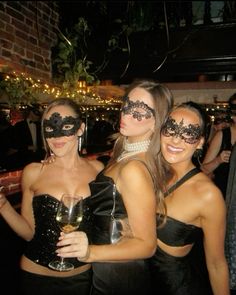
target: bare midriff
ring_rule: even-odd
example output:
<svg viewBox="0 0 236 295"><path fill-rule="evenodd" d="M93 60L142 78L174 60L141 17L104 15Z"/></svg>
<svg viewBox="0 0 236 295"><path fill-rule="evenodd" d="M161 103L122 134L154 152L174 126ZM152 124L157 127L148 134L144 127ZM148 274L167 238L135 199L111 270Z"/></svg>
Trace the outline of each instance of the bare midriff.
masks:
<svg viewBox="0 0 236 295"><path fill-rule="evenodd" d="M35 263L24 256L21 257L20 265L21 269L28 272L36 274L48 276L63 277L68 277L76 275L88 270L92 267L91 266L90 264L86 264L76 268L70 271L62 272L52 270L48 268Z"/></svg>

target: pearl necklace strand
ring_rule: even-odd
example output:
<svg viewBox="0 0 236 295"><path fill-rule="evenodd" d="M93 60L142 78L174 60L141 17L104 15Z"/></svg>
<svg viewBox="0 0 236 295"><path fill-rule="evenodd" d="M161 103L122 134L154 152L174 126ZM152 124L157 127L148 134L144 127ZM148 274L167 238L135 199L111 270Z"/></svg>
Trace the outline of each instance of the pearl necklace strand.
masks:
<svg viewBox="0 0 236 295"><path fill-rule="evenodd" d="M118 162L124 159L125 158L129 157L142 152L146 152L147 151L150 144L150 140L141 141L132 143L128 143L127 139L126 141L125 139L124 146L124 150L121 154L117 159Z"/></svg>

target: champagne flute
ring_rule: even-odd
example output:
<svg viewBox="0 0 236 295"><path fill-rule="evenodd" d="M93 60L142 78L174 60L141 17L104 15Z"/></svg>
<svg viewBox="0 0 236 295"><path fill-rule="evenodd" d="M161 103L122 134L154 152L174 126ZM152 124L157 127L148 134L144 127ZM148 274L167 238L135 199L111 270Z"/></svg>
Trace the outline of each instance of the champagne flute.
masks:
<svg viewBox="0 0 236 295"><path fill-rule="evenodd" d="M79 196L71 196L68 194L63 194L57 211L56 220L62 232L66 233L70 233L78 228L83 218L83 198ZM55 270L60 271L69 271L73 269L74 269L74 265L71 263L64 261L64 257L61 257L60 260L56 260L52 261L49 263L49 267Z"/></svg>

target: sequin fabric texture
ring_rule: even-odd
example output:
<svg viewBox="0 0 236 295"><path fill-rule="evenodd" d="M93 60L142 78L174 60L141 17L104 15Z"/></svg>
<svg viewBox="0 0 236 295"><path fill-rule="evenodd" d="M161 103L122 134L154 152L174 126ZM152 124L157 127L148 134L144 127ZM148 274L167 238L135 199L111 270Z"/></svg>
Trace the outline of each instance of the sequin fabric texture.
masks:
<svg viewBox="0 0 236 295"><path fill-rule="evenodd" d="M33 206L35 221L35 234L32 240L27 243L26 248L24 255L36 263L48 267L49 262L57 258L56 252L56 245L58 241L60 233L60 229L56 221L56 217L57 209L60 201L52 196L44 194L46 195L41 195L33 197ZM88 232L90 228L89 223L89 210L85 203L87 202L84 199L84 212L83 221L81 222L79 230L83 230ZM79 267L85 263L80 262L74 258L68 258L69 261L73 263L75 267Z"/></svg>

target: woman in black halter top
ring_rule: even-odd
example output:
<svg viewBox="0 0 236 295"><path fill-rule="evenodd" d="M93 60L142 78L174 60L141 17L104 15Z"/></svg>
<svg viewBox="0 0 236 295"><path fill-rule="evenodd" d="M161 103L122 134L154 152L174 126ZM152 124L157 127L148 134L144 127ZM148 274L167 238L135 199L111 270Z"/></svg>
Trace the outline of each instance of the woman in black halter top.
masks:
<svg viewBox="0 0 236 295"><path fill-rule="evenodd" d="M150 265L154 294L163 295L229 295L229 281L227 263L224 254L224 246L226 215L226 208L220 191L205 174L197 170L194 166L191 159L195 151L202 148L204 141L204 118L202 114L201 109L197 104L190 102L176 107L171 113L162 128L161 137L161 149L163 156L167 162L171 164L175 174L168 187L166 194L165 201L167 212L167 218L157 212L157 237L158 237L156 254L150 259ZM204 249L204 255L200 252Z"/></svg>
<svg viewBox="0 0 236 295"><path fill-rule="evenodd" d="M81 120L79 107L75 102L70 99L57 99L49 104L43 115L42 123L45 146L48 156L54 153L54 161L51 163L31 163L24 168L22 178L22 198L21 215L17 213L3 195L0 201L0 213L18 235L27 241L24 253L22 256L20 264L21 270L22 295L40 295L44 294L51 295L72 295L77 294L86 295L90 294L91 282L91 264L81 262L76 259L72 259L74 269L66 272L50 269L48 265L51 261L56 259L56 246L60 234L60 230L56 221L56 215L61 196L65 193L72 195L81 195L85 197L84 204L84 217L80 227L86 232L89 230L89 220L87 208L87 198L90 194L89 183L94 180L97 174L103 167L102 163L95 160L91 161L80 157L78 153L79 143L79 137L83 135L84 125Z"/></svg>
<svg viewBox="0 0 236 295"><path fill-rule="evenodd" d="M150 294L150 277L146 258L152 256L156 248L156 197L161 204L163 202L160 198L165 172L159 153L160 141L160 127L163 122L172 103L172 96L168 89L164 86L152 81L138 81L131 85L127 91L121 110L120 135L115 145L112 158L105 170L97 176L96 180L90 183L91 195L89 199L93 225L92 234L92 244L87 248L87 241L83 233L73 233L63 236L58 246L72 245L58 249L58 253L65 257L76 257L83 261L92 262L93 274L93 287L92 294L122 295L139 294L145 295ZM81 251L81 245L84 245L84 251Z"/></svg>

